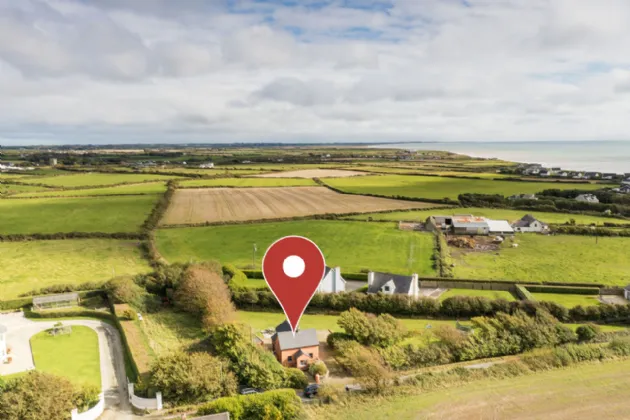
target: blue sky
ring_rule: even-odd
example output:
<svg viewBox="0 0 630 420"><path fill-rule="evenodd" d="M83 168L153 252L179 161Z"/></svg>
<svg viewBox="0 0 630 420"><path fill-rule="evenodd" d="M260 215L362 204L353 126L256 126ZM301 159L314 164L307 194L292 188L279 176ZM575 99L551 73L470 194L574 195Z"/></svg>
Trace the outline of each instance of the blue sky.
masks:
<svg viewBox="0 0 630 420"><path fill-rule="evenodd" d="M282 141L426 141L630 139L630 58L625 50L630 43L630 2L623 0L420 0L232 1L0 0L0 145L76 143Z"/></svg>

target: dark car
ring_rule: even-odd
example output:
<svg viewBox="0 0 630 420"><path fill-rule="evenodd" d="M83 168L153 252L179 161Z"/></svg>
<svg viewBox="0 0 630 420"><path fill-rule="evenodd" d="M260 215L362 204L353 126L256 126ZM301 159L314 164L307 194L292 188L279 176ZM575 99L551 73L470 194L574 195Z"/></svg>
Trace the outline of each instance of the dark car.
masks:
<svg viewBox="0 0 630 420"><path fill-rule="evenodd" d="M316 395L317 395L320 385L316 384L310 384L312 385L308 385L304 390L304 396L307 398L311 398Z"/></svg>
<svg viewBox="0 0 630 420"><path fill-rule="evenodd" d="M262 390L255 388L243 388L240 390L240 394L243 395L248 395L260 393L262 392Z"/></svg>

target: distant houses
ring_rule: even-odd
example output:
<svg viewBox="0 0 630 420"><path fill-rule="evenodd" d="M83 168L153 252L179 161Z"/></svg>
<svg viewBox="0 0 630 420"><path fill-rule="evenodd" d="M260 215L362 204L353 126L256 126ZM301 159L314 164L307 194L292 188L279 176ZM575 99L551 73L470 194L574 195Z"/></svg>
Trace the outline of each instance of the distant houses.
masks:
<svg viewBox="0 0 630 420"><path fill-rule="evenodd" d="M512 224L512 228L517 232L530 232L543 233L549 231L549 226L545 223L536 219L532 214L527 214L522 218Z"/></svg>
<svg viewBox="0 0 630 420"><path fill-rule="evenodd" d="M487 218L470 215L457 215L453 216L430 216L427 220L425 225L427 230L432 231L443 231L441 232L457 235L499 235L512 234L515 232L507 221L492 220Z"/></svg>
<svg viewBox="0 0 630 420"><path fill-rule="evenodd" d="M395 294L402 295L407 295L416 298L419 296L419 289L418 274L413 274L408 276L404 275L400 275L378 272L368 272L368 293L381 293L393 295Z"/></svg>
<svg viewBox="0 0 630 420"><path fill-rule="evenodd" d="M576 201L592 203L599 203L599 200L595 195L591 194L581 194L576 197Z"/></svg>
<svg viewBox="0 0 630 420"><path fill-rule="evenodd" d="M207 162L199 165L199 168L204 169L210 169L214 168L214 163L212 162Z"/></svg>

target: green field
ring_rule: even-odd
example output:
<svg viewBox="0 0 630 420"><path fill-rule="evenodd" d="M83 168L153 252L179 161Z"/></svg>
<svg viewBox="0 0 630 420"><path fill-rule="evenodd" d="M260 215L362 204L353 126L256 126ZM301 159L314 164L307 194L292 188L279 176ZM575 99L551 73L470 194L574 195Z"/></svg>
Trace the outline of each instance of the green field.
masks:
<svg viewBox="0 0 630 420"><path fill-rule="evenodd" d="M39 187L28 187L40 192L29 192L18 194L16 194L16 197L35 197L58 196L90 196L113 195L155 194L160 194L166 192L166 184L163 182L157 182L153 183L145 183L124 185L112 187L108 187L89 189L67 190L58 190L40 191L43 189Z"/></svg>
<svg viewBox="0 0 630 420"><path fill-rule="evenodd" d="M510 301L516 300L514 296L511 292L507 291L480 290L468 289L449 289L438 298L441 300L443 300L449 297L458 296L484 297L490 299L504 299Z"/></svg>
<svg viewBox="0 0 630 420"><path fill-rule="evenodd" d="M145 196L82 198L48 198L0 200L0 234L23 234L69 232L137 232L153 208L158 196L149 195Z"/></svg>
<svg viewBox="0 0 630 420"><path fill-rule="evenodd" d="M563 294L545 293L532 293L532 296L538 301L548 301L557 303L562 305L568 308L571 308L579 305L583 306L587 306L598 305L601 303L596 295Z"/></svg>
<svg viewBox="0 0 630 420"><path fill-rule="evenodd" d="M395 175L382 175L380 176L373 176L338 178L328 178L325 182L334 187L344 191L361 194L374 194L384 196L402 196L414 198L442 199L447 198L456 200L461 193L500 194L506 196L527 193L537 193L550 188L563 189L573 189L578 188L588 190L600 189L602 185L590 184L582 184L552 183L516 182L436 177Z"/></svg>
<svg viewBox="0 0 630 420"><path fill-rule="evenodd" d="M621 219L610 217L601 217L588 215L555 213L547 212L535 212L523 210L497 209L464 207L460 208L436 209L431 210L403 211L388 213L371 213L351 216L347 216L346 219L359 220L368 220L369 217L373 220L408 221L425 221L430 215L444 215L469 214L500 220L507 220L511 222L521 219L526 214L531 214L538 219L549 224L563 224L572 219L579 225L589 225L593 223L601 225L606 222L621 223L625 223L630 224L630 220Z"/></svg>
<svg viewBox="0 0 630 420"><path fill-rule="evenodd" d="M494 172L473 172L451 171L440 168L436 168L421 166L357 166L356 170L366 171L379 173L404 174L409 174L411 173L421 175L426 174L430 175L451 176L474 178L492 179L513 178L514 175L499 174Z"/></svg>
<svg viewBox="0 0 630 420"><path fill-rule="evenodd" d="M44 187L30 185L14 184L10 184L0 183L0 194L5 194L5 193L13 195L17 195L21 193L25 193L42 192L49 190L48 188Z"/></svg>
<svg viewBox="0 0 630 420"><path fill-rule="evenodd" d="M301 186L316 186L315 182L311 179L276 178L218 178L214 179L210 179L188 180L180 182L181 187L220 187L224 186L237 187L278 187Z"/></svg>
<svg viewBox="0 0 630 420"><path fill-rule="evenodd" d="M252 245L257 244L256 266L260 267L261 261L265 251L271 243L284 236L293 235L305 236L318 244L324 255L328 266L340 266L344 272L359 272L364 269L402 274L416 272L421 275L435 275L431 259L433 248L433 238L430 234L398 230L394 223L371 224L360 222L347 222L315 220L188 228L166 229L159 230L156 235L158 249L169 262L186 262L192 260L208 260L215 259L225 263L230 262L242 267L252 265Z"/></svg>
<svg viewBox="0 0 630 420"><path fill-rule="evenodd" d="M101 390L101 377L99 351L98 336L91 328L82 326L72 326L72 334L52 336L46 331L41 332L33 336L30 340L36 370L65 377L77 385L92 385Z"/></svg>
<svg viewBox="0 0 630 420"><path fill-rule="evenodd" d="M21 242L0 242L0 295L3 300L17 297L21 293L56 284L78 284L90 281L103 282L115 276L141 273L151 271L148 263L143 259L137 242L120 240L98 239L78 239L74 240L35 241Z"/></svg>
<svg viewBox="0 0 630 420"><path fill-rule="evenodd" d="M87 173L77 173L69 174L65 175L46 177L30 178L21 182L43 184L48 186L64 188L70 188L96 186L110 185L128 183L139 183L149 181L165 181L169 179L178 178L174 176L146 174L127 174Z"/></svg>
<svg viewBox="0 0 630 420"><path fill-rule="evenodd" d="M628 416L627 400L630 395L630 377L627 373L630 369L630 360L585 365L502 380L490 379L472 382L466 385L424 393L419 389L407 395L384 397L371 396L337 405L321 405L309 404L307 408L308 418L322 420L358 420L371 419L424 420L451 419L455 420L490 419L509 419L514 420L537 419L565 419L584 420L597 418L606 419L624 419Z"/></svg>
<svg viewBox="0 0 630 420"><path fill-rule="evenodd" d="M455 248L450 248L455 265L454 272L456 278L487 279L504 279L538 283L543 281L569 283L597 283L624 286L630 283L630 260L627 255L630 244L630 238L598 238L597 244L595 237L560 235L548 236L525 234L516 234L515 241L520 246L512 248L507 240L499 253L493 252L468 252Z"/></svg>
<svg viewBox="0 0 630 420"><path fill-rule="evenodd" d="M138 323L140 328L147 339L148 344L155 356L161 356L176 350L186 349L190 346L206 338L207 335L202 328L200 319L187 313L168 310L163 310L158 313L143 313L143 321Z"/></svg>

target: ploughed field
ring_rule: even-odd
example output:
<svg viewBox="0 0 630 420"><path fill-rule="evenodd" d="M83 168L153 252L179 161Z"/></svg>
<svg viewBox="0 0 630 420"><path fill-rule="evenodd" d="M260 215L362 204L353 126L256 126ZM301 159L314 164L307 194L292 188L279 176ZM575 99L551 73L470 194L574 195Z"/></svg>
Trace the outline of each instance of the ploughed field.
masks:
<svg viewBox="0 0 630 420"><path fill-rule="evenodd" d="M289 187L285 188L222 188L200 189L182 189L176 191L161 223L165 225L194 224L208 222L239 221L286 218L331 213L347 213L433 207L433 204L340 194L323 187Z"/></svg>

